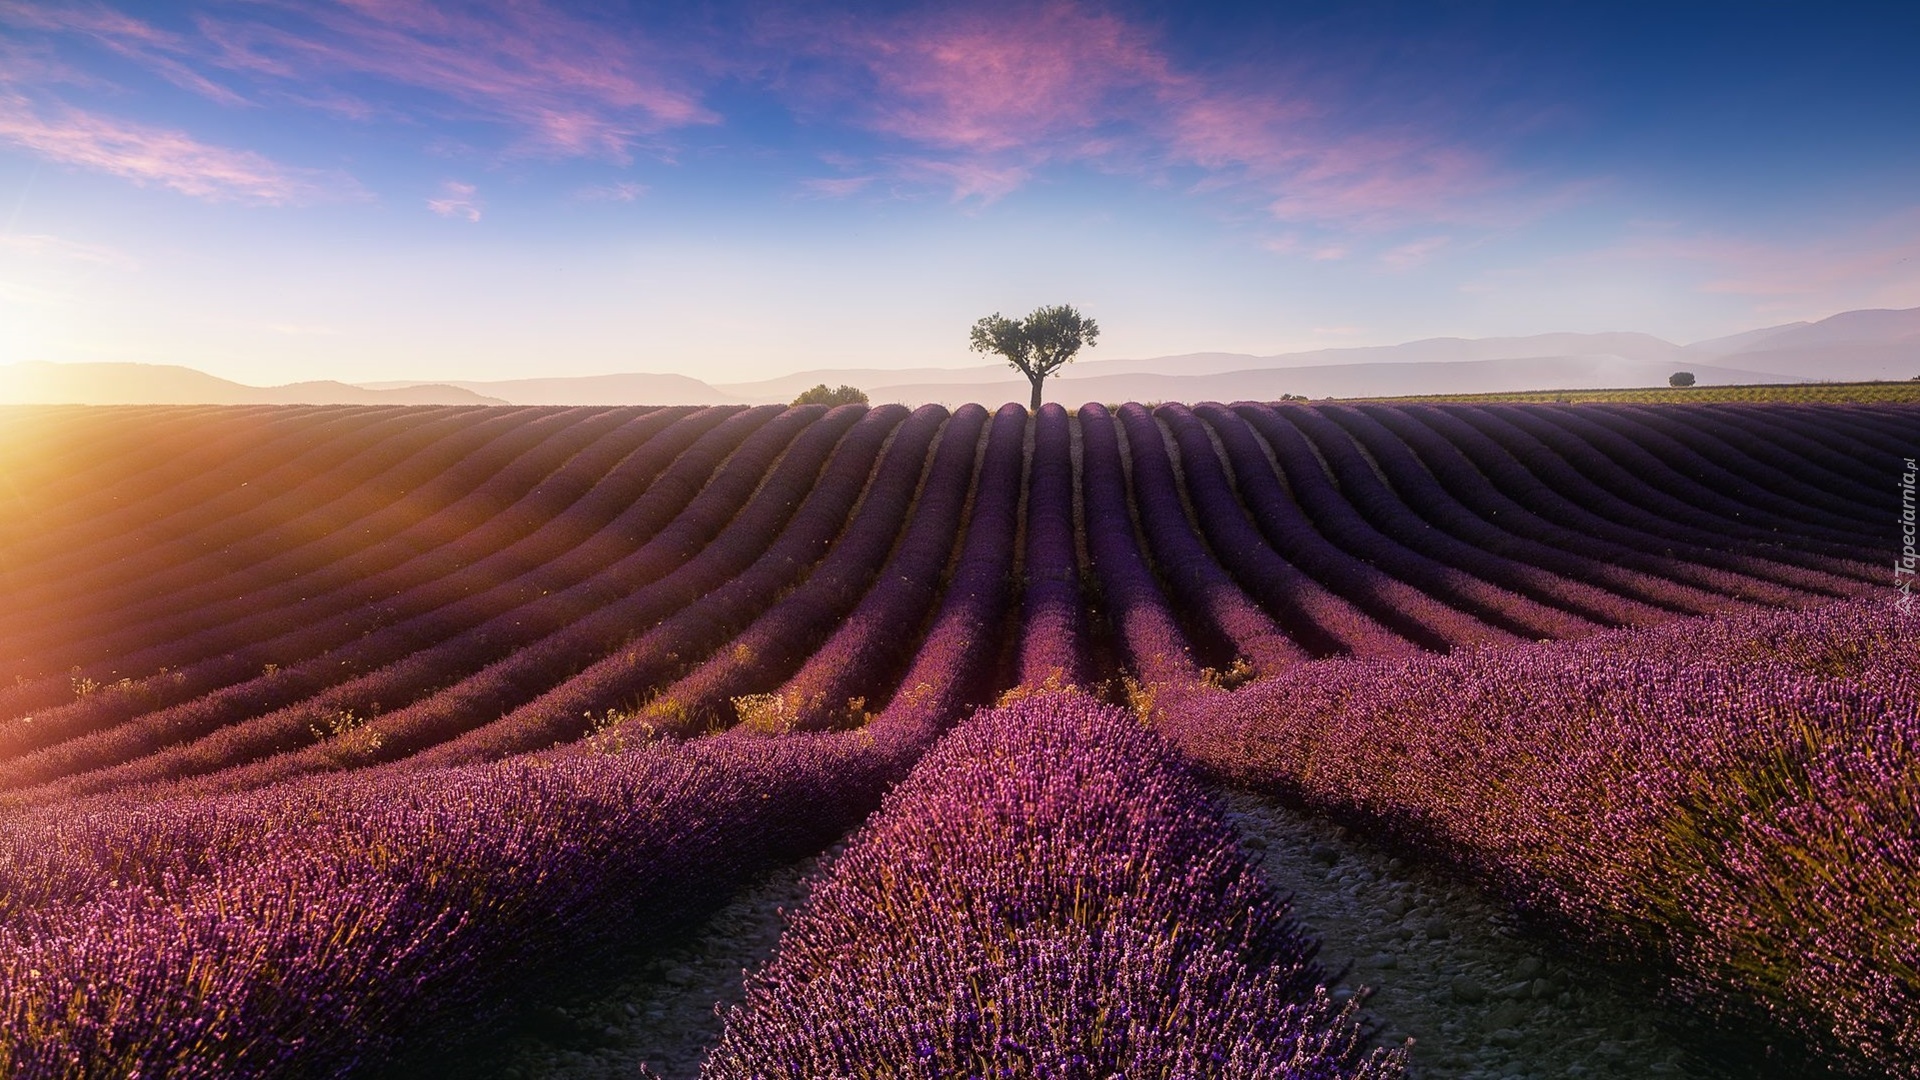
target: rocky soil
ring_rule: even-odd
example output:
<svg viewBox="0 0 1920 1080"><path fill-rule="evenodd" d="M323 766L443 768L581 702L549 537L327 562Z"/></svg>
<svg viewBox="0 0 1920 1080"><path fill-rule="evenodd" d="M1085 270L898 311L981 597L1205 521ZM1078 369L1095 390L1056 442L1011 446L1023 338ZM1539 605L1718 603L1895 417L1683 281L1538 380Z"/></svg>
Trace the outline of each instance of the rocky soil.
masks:
<svg viewBox="0 0 1920 1080"><path fill-rule="evenodd" d="M1411 1061L1414 1080L1544 1080L1548 1077L1725 1080L1724 1074L1688 1049L1699 1045L1674 1014L1644 991L1556 952L1470 888L1433 870L1412 866L1332 825L1303 816L1252 793L1227 791L1229 813L1277 889L1293 893L1296 914L1322 945L1321 959L1331 971L1347 970L1337 994L1372 987L1368 1004L1383 1046L1414 1040ZM722 1008L739 999L742 972L770 958L785 922L780 911L799 907L821 859L809 859L767 876L666 952L634 955L620 980L541 1007L478 1068L462 1074L506 1080L635 1080L643 1062L662 1080L696 1078L704 1051L720 1034Z"/></svg>
<svg viewBox="0 0 1920 1080"><path fill-rule="evenodd" d="M1226 799L1245 846L1263 855L1263 869L1276 889L1294 894L1295 915L1322 945L1320 960L1331 972L1348 971L1336 995L1371 986L1368 1010L1381 1026L1379 1043L1392 1046L1414 1038L1410 1073L1418 1080L1530 1080L1550 1078L1684 1078L1718 1080L1722 1075L1688 1049L1695 1043L1671 1008L1605 972L1561 956L1472 889L1436 871L1414 866L1325 822L1305 817L1257 795L1231 790Z"/></svg>
<svg viewBox="0 0 1920 1080"><path fill-rule="evenodd" d="M542 1006L487 1066L463 1075L501 1080L637 1080L642 1063L662 1080L692 1080L709 1046L719 1039L724 1008L740 1000L743 971L770 959L786 922L782 912L796 909L805 902L809 880L823 859L831 858L845 845L837 844L824 854L778 870L755 883L668 951L634 955L627 977L575 998Z"/></svg>

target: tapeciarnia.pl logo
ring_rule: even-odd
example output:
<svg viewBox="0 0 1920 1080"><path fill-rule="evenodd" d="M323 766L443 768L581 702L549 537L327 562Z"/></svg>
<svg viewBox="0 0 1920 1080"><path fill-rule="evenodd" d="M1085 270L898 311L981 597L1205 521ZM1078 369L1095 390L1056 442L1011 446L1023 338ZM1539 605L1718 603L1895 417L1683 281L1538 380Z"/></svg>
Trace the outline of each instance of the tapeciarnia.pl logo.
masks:
<svg viewBox="0 0 1920 1080"><path fill-rule="evenodd" d="M1916 572L1916 561L1920 556L1916 552L1916 475L1920 470L1914 458L1906 458L1901 479L1902 506L1900 520L1902 542L1900 556L1895 565L1896 583L1900 594L1898 602L1903 611L1911 611L1914 600L1913 582Z"/></svg>

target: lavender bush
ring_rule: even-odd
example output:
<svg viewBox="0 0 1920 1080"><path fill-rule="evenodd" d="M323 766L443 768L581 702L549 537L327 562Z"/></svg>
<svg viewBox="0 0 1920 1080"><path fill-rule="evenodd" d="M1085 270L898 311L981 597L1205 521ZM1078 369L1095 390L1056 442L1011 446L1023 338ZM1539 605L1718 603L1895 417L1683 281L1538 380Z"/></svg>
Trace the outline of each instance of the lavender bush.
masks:
<svg viewBox="0 0 1920 1080"><path fill-rule="evenodd" d="M1395 837L1410 849L1456 860L1520 906L1570 925L1601 946L1669 967L1678 993L1707 1010L1762 1017L1866 1075L1920 1077L1920 843L1914 831L1920 788L1920 625L1887 601L1861 599L1801 612L1754 613L1603 634L1584 640L1392 662L1335 661L1312 665L1227 695L1177 702L1165 713L1164 733L1208 770Z"/></svg>
<svg viewBox="0 0 1920 1080"><path fill-rule="evenodd" d="M1046 693L976 716L928 754L831 868L785 933L774 961L748 980L746 1002L730 1011L726 1032L702 1072L708 1078L994 1076L1395 1077L1404 1067L1398 1050L1363 1054L1356 1006L1331 1003L1308 941L1238 848L1218 809L1162 742L1125 713L1076 694Z"/></svg>

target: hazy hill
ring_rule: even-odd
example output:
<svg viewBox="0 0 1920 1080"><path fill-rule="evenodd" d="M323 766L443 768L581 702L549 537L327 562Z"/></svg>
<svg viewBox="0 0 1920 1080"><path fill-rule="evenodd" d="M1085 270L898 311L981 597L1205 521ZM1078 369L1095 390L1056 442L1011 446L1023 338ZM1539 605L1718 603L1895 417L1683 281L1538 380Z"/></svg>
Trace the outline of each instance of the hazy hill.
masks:
<svg viewBox="0 0 1920 1080"><path fill-rule="evenodd" d="M1763 348L1762 343L1782 333L1811 325L1803 321L1747 331L1727 336L1693 343L1685 346L1684 350L1689 356L1715 357L1751 349Z"/></svg>
<svg viewBox="0 0 1920 1080"><path fill-rule="evenodd" d="M0 404L456 404L460 405L507 404L503 400L444 385L416 384L387 389L374 389L332 381L303 382L270 387L257 387L230 381L185 366L130 363L74 363L25 362L0 366Z"/></svg>
<svg viewBox="0 0 1920 1080"><path fill-rule="evenodd" d="M1669 363L1625 359L1615 356L1565 356L1489 360L1344 364L1291 368L1270 367L1202 375L1154 373L1092 374L1082 371L1048 380L1048 400L1071 402L1275 400L1287 393L1315 398L1484 393L1519 390L1594 389L1665 385L1674 367ZM930 383L886 388L887 399L910 403L975 401L990 405L1028 400L1028 385L1022 378L988 385ZM1700 386L1812 381L1711 365L1691 364Z"/></svg>
<svg viewBox="0 0 1920 1080"><path fill-rule="evenodd" d="M1825 380L1906 380L1920 375L1920 308L1908 309L1873 309L1845 312L1820 321L1772 328L1735 351L1715 354L1713 362Z"/></svg>
<svg viewBox="0 0 1920 1080"><path fill-rule="evenodd" d="M453 381L444 385L518 405L581 405L636 404L697 405L735 403L746 399L739 395L727 393L692 377L674 374L627 373L597 376L540 378L492 381ZM415 385L403 382L363 384L391 391ZM799 390L780 399L789 401Z"/></svg>
<svg viewBox="0 0 1920 1080"><path fill-rule="evenodd" d="M1911 379L1920 373L1920 309L1848 311L1817 322L1781 324L1682 346L1640 333L1561 333L1486 339L1432 338L1395 345L1324 349L1266 356L1213 351L1151 358L1082 359L1047 381L1047 397L1059 401L1274 399L1285 393L1317 398L1664 386L1674 370L1691 370L1703 385ZM960 367L815 369L755 382L712 384L678 374L641 373L429 384L397 381L354 386L330 381L254 388L175 365L21 363L0 369L0 402L185 403L423 403L555 405L784 403L815 384L854 385L879 402L1026 402L1027 383L1004 364L984 363Z"/></svg>

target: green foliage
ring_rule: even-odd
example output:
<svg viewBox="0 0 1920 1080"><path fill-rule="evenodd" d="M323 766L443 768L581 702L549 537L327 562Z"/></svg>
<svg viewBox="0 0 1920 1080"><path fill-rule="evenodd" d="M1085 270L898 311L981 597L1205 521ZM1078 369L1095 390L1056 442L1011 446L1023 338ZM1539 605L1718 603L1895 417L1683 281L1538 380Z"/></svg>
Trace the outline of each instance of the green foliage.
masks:
<svg viewBox="0 0 1920 1080"><path fill-rule="evenodd" d="M1011 320L997 313L977 320L970 333L971 348L975 351L1000 355L1029 379L1033 389L1031 407L1038 410L1043 380L1076 357L1081 348L1095 346L1099 332L1097 322L1082 315L1069 304L1038 307L1023 320Z"/></svg>
<svg viewBox="0 0 1920 1080"><path fill-rule="evenodd" d="M1670 376L1668 384L1672 387L1689 387L1695 385L1696 377L1692 372L1678 371Z"/></svg>
<svg viewBox="0 0 1920 1080"><path fill-rule="evenodd" d="M801 393L791 404L797 406L812 404L835 406L846 404L869 404L868 395L860 389L844 384L836 388L829 388L822 382Z"/></svg>

